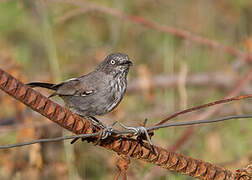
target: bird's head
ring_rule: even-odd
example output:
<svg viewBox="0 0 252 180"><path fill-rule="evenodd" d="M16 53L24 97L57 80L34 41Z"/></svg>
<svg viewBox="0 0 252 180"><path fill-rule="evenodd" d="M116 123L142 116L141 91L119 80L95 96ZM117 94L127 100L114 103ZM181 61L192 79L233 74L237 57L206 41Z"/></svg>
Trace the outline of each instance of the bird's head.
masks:
<svg viewBox="0 0 252 180"><path fill-rule="evenodd" d="M119 73L123 73L127 75L127 74L129 70L130 66L132 66L132 63L129 58L128 55L121 53L116 53L108 55L100 65L98 65L97 70L99 70L105 72L107 74L115 75Z"/></svg>

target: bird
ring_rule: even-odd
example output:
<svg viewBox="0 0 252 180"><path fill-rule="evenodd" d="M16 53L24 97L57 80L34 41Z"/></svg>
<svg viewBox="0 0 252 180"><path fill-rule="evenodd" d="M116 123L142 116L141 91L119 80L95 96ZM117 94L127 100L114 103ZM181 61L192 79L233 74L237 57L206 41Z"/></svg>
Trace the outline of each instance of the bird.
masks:
<svg viewBox="0 0 252 180"><path fill-rule="evenodd" d="M33 82L26 84L32 88L39 87L49 89L55 91L48 97L59 96L65 102L65 106L67 106L71 112L75 113L85 118L91 119L96 122L101 123L104 128L104 124L95 118L95 116L100 116L104 115L108 113L117 107L123 98L125 94L127 87L127 76L130 68L133 64L127 55L123 53L112 53L105 57L105 59L92 71L87 74L81 76L76 78L72 78L58 84L39 82Z"/></svg>

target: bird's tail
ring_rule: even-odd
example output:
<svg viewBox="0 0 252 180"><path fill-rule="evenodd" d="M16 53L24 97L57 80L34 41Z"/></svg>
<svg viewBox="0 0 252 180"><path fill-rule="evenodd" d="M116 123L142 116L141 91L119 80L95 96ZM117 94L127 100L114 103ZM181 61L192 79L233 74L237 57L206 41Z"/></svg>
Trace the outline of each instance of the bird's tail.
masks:
<svg viewBox="0 0 252 180"><path fill-rule="evenodd" d="M58 86L54 84L50 83L35 82L30 82L32 83L28 83L27 85L33 88L34 87L40 87L53 90L57 90L58 88Z"/></svg>

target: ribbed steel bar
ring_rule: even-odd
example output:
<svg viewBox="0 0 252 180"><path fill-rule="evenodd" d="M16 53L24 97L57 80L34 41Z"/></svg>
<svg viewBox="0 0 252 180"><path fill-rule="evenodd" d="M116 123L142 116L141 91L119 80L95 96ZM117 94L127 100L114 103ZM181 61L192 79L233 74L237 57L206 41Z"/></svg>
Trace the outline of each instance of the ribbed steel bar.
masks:
<svg viewBox="0 0 252 180"><path fill-rule="evenodd" d="M154 154L148 143L142 143L133 139L113 137L102 141L99 145L116 152L119 154L123 154L133 158L143 160L173 171L191 176L199 179L212 180L233 180L237 177L230 171L221 167L214 165L213 164L189 157L183 155L178 153L168 151L160 147L154 146ZM0 89L1 89L13 97L54 122L74 133L79 134L89 133L93 133L98 131L98 129L92 129L88 121L73 113L44 96L38 92L27 86L6 72L0 69ZM246 179L241 177L240 180Z"/></svg>
<svg viewBox="0 0 252 180"><path fill-rule="evenodd" d="M0 69L0 88L7 93L16 99L28 106L35 111L41 114L64 128L77 134L92 133L92 130L88 121L83 119L77 115L60 106L60 105L52 101L38 92L29 87L10 75L4 71Z"/></svg>

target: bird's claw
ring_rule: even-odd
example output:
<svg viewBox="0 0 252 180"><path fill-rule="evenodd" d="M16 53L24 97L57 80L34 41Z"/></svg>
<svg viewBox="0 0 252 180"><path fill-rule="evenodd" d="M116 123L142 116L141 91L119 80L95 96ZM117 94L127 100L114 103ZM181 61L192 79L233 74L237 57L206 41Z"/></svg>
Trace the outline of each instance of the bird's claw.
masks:
<svg viewBox="0 0 252 180"><path fill-rule="evenodd" d="M118 122L116 121L110 126L108 126L100 121L97 120L95 123L97 123L94 125L96 125L101 129L101 133L99 137L98 138L97 143L98 145L99 141L107 138L112 135L112 134L114 131L113 126L114 128L114 125ZM79 138L74 138L71 142L71 144L75 143ZM86 138L82 138L82 141L86 140L84 139ZM93 125L93 123L90 124Z"/></svg>
<svg viewBox="0 0 252 180"><path fill-rule="evenodd" d="M101 139L105 139L112 135L114 131L113 127L114 127L117 122L116 120L111 126L108 126L106 125L102 128Z"/></svg>
<svg viewBox="0 0 252 180"><path fill-rule="evenodd" d="M103 127L101 135L101 139L105 139L110 136L112 135L113 131L113 127L112 126L108 126L104 128Z"/></svg>
<svg viewBox="0 0 252 180"><path fill-rule="evenodd" d="M108 126L104 124L104 126L105 127L101 128L100 133L100 135L97 140L95 144L96 145L100 143L100 141L105 139L112 135L114 131L113 126L118 122L116 121L110 126Z"/></svg>

